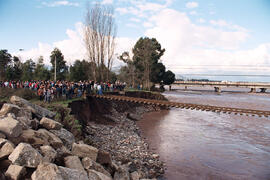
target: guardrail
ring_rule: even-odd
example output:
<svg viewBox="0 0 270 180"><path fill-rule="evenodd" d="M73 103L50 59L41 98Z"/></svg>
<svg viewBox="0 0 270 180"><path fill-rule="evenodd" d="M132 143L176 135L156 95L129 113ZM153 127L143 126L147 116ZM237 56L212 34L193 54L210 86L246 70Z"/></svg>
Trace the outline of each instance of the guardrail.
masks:
<svg viewBox="0 0 270 180"><path fill-rule="evenodd" d="M193 85L210 86L227 86L244 87L266 88L270 88L270 83L263 83L247 82L215 82L211 81L207 82L197 81L176 81L175 80L174 85Z"/></svg>

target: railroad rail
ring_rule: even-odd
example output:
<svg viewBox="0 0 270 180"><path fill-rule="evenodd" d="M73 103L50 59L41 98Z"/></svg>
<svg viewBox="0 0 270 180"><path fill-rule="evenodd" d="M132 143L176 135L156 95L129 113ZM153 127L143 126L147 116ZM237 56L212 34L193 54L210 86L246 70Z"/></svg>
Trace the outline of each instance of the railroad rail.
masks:
<svg viewBox="0 0 270 180"><path fill-rule="evenodd" d="M93 97L99 99L105 99L119 101L124 101L128 102L144 104L151 105L169 107L167 108L172 107L184 109L198 110L205 111L210 111L218 113L223 113L239 115L254 116L262 117L266 117L266 118L270 117L270 111L256 110L251 109L235 108L217 106L207 105L196 104L186 103L173 102L161 100L155 100L140 98L129 97L125 96L109 95L90 95Z"/></svg>

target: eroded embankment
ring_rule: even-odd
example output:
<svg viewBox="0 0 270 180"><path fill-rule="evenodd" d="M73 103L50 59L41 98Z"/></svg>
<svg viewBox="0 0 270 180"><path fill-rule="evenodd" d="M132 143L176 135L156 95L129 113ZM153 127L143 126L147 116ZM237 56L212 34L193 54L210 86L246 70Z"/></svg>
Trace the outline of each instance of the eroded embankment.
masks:
<svg viewBox="0 0 270 180"><path fill-rule="evenodd" d="M120 163L128 166L130 172L137 171L141 172L145 178L153 178L162 175L164 171L163 163L159 159L159 155L155 154L149 150L149 146L143 139L140 134L140 131L135 122L135 120L140 120L143 113L160 110L160 107L157 107L149 105L144 105L128 102L110 101L106 99L96 99L90 96L84 100L74 101L68 105L71 109L71 113L83 124L84 129L85 141L89 144L111 153L113 159ZM140 93L138 97L151 97L152 100L156 96L147 94L147 95ZM157 99L161 99L163 95L157 94Z"/></svg>

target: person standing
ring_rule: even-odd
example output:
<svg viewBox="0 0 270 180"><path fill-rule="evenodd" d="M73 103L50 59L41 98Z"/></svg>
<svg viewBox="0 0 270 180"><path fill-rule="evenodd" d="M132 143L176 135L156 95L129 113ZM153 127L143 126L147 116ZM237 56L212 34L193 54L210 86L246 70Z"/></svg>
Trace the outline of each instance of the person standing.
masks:
<svg viewBox="0 0 270 180"><path fill-rule="evenodd" d="M102 92L102 88L101 84L99 84L97 85L98 95L102 95L103 93Z"/></svg>

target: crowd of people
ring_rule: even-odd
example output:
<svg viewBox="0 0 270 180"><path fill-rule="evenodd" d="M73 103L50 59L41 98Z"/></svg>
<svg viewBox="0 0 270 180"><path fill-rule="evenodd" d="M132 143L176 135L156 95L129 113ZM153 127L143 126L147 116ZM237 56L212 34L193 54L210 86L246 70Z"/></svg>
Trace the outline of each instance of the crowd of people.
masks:
<svg viewBox="0 0 270 180"><path fill-rule="evenodd" d="M95 93L101 95L102 95L104 91L121 91L126 87L126 83L125 82L123 83L117 80L114 84L109 82L105 83L102 82L100 83L92 81L81 81L77 82L61 81L10 81L0 81L0 87L5 88L11 88L15 89L22 88L26 88L35 91L39 97L39 99L50 103L53 99L66 98L67 100L76 97L80 97L84 94L88 94Z"/></svg>

